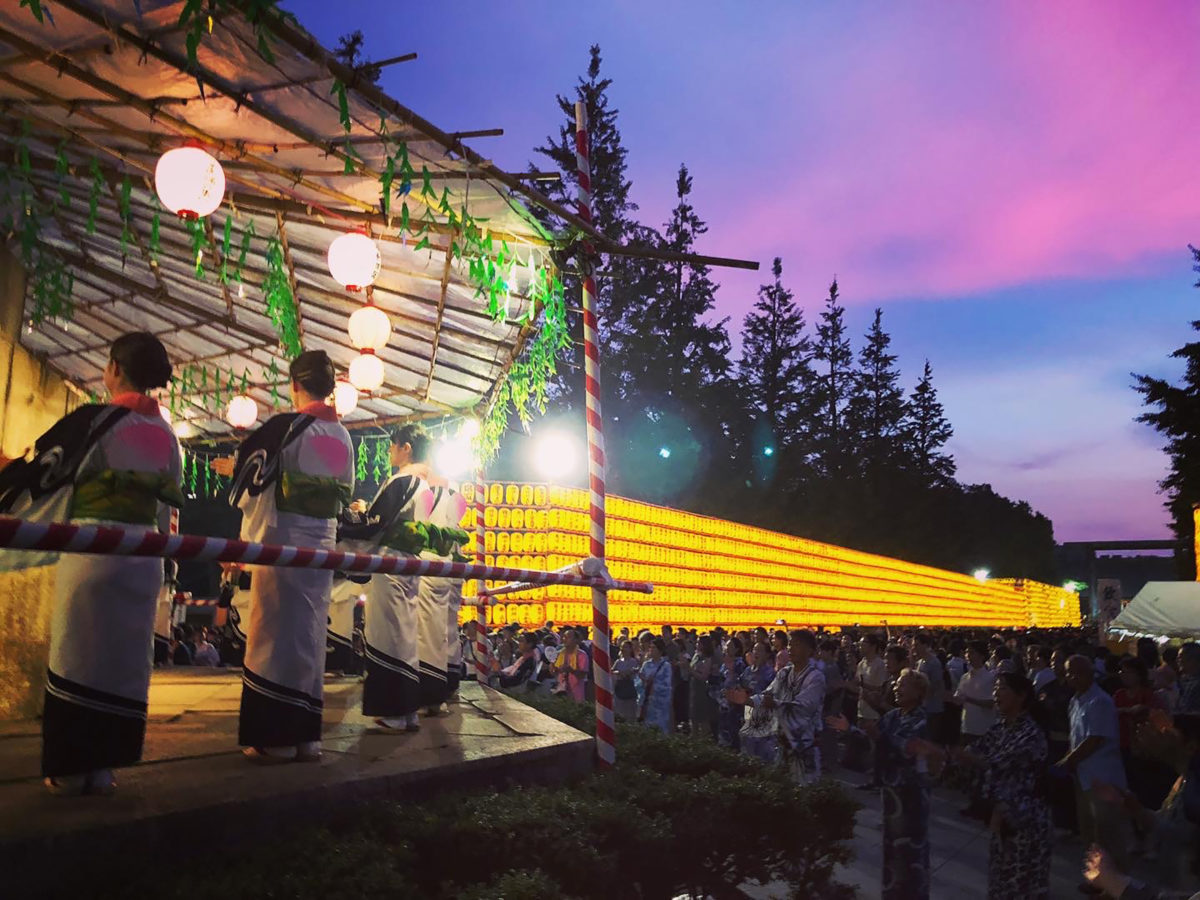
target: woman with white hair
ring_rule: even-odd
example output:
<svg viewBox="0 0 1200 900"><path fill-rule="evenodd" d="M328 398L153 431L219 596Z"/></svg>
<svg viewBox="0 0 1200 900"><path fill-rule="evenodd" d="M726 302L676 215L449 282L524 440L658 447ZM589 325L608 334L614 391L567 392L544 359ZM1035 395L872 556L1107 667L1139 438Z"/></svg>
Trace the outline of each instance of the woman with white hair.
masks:
<svg viewBox="0 0 1200 900"><path fill-rule="evenodd" d="M865 720L868 736L876 741L878 770L882 787L883 809L883 865L881 897L885 900L928 900L930 887L929 839L930 801L929 761L938 757L937 748L928 739L928 727L924 703L929 686L927 677L913 669L903 669L895 685L897 707L887 712L875 723ZM844 716L836 715L826 719L828 727L843 732L853 730Z"/></svg>

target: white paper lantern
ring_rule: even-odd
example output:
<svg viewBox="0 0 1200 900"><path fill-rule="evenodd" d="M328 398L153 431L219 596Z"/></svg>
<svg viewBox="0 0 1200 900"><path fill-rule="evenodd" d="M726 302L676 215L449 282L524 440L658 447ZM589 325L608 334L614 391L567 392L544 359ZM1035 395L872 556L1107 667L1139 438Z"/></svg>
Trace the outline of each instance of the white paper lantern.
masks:
<svg viewBox="0 0 1200 900"><path fill-rule="evenodd" d="M350 341L355 348L360 350L367 349L378 351L385 347L390 337L390 321L386 313L372 304L367 304L354 312L349 318L348 327Z"/></svg>
<svg viewBox="0 0 1200 900"><path fill-rule="evenodd" d="M170 410L168 407L160 403L159 406L159 413L163 420L169 425L172 423L172 418Z"/></svg>
<svg viewBox="0 0 1200 900"><path fill-rule="evenodd" d="M220 206L225 190L225 177L219 162L198 144L190 144L167 151L161 156L155 169L155 187L159 200L167 209L185 219L196 219L209 215Z"/></svg>
<svg viewBox="0 0 1200 900"><path fill-rule="evenodd" d="M381 255L375 242L364 231L354 231L339 236L330 244L327 255L330 272L334 279L348 290L356 292L374 283L381 269Z"/></svg>
<svg viewBox="0 0 1200 900"><path fill-rule="evenodd" d="M384 382L385 373L383 361L371 351L363 351L351 364L348 372L350 383L358 390L369 393L379 388Z"/></svg>
<svg viewBox="0 0 1200 900"><path fill-rule="evenodd" d="M357 409L358 401L358 389L348 381L340 378L336 384L333 395L335 410L339 416L345 416Z"/></svg>
<svg viewBox="0 0 1200 900"><path fill-rule="evenodd" d="M245 394L234 397L230 402L226 414L226 421L236 429L243 429L248 428L256 422L258 417L258 408L256 400Z"/></svg>

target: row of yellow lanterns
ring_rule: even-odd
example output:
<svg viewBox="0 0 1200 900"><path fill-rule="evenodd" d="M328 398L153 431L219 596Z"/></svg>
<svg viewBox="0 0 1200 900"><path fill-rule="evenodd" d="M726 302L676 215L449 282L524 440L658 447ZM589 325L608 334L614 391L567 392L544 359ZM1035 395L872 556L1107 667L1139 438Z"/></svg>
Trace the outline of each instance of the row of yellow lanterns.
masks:
<svg viewBox="0 0 1200 900"><path fill-rule="evenodd" d="M347 379L339 379L334 394L334 404L340 416L356 409L359 391L369 393L381 387L385 379L384 364L377 354L385 347L390 337L390 322L386 314L374 304L369 290L380 272L382 260L378 246L363 227L336 237L328 248L327 261L331 276L349 292L367 291L367 303L350 316L348 326L350 341L360 353L350 365ZM155 191L165 209L186 220L196 220L212 214L223 201L226 182L221 164L198 141L190 142L167 151L160 157L155 170ZM258 406L252 397L243 394L231 399L225 419L235 428L249 428L258 419Z"/></svg>

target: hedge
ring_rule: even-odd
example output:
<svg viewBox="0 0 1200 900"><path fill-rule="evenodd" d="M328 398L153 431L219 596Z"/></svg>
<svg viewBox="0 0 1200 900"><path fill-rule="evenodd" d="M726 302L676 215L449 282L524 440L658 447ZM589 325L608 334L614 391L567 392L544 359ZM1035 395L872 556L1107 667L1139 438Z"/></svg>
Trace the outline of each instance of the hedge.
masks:
<svg viewBox="0 0 1200 900"><path fill-rule="evenodd" d="M87 896L235 900L239 898L455 900L610 900L615 896L656 900L685 896L737 897L736 886L752 882L786 883L789 898L852 898L854 890L833 880L834 866L848 860L856 806L836 785L795 786L783 772L705 742L668 737L635 724L618 725L618 766L558 788L515 788L502 793L449 795L423 805L380 804L364 808L347 831L311 828L237 856L173 865L153 864L131 885L127 867L119 879L88 873ZM564 699L518 697L546 713L588 731L593 711Z"/></svg>

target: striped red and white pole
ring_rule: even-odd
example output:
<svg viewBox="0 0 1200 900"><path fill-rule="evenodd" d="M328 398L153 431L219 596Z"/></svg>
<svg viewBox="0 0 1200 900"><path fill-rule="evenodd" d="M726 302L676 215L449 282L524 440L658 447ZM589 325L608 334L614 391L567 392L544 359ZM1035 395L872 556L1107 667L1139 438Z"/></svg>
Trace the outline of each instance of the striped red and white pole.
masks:
<svg viewBox="0 0 1200 900"><path fill-rule="evenodd" d="M565 585L651 593L652 585L641 582L612 581L598 569L592 574L559 573L428 559L412 556L391 556L261 543L195 535L170 535L148 528L83 525L68 523L40 523L0 516L0 549L26 550L225 562L255 565L448 578L528 582L540 585Z"/></svg>
<svg viewBox="0 0 1200 900"><path fill-rule="evenodd" d="M481 686L487 684L490 671L490 661L486 636L487 620L485 589L485 581L476 580L475 631L473 638L473 654L476 670L477 681ZM485 496L486 486L482 470L478 470L476 474L474 496L476 553L475 560L477 564L483 564L485 557Z"/></svg>
<svg viewBox="0 0 1200 900"><path fill-rule="evenodd" d="M582 300L584 335L586 412L589 470L590 555L602 562L605 556L605 471L606 465L601 400L601 370L599 358L598 322L596 314L595 247L586 240L579 261L582 277ZM592 591L593 621L592 664L595 688L597 756L601 767L611 766L615 761L615 737L607 589L595 586ZM575 105L578 190L577 215L590 225L592 221L592 196L587 113L584 101L577 101Z"/></svg>

